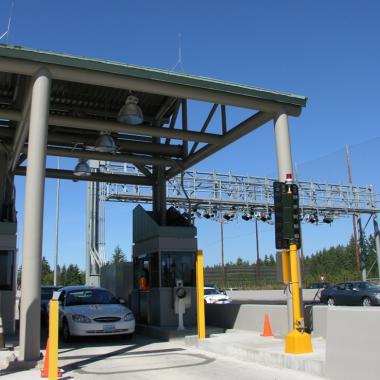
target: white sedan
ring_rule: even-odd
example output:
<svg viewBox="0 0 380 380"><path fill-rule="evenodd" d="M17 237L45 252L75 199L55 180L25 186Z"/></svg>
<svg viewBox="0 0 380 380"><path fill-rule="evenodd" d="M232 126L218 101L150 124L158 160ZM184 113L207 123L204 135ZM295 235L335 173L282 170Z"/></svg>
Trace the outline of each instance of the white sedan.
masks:
<svg viewBox="0 0 380 380"><path fill-rule="evenodd" d="M113 296L111 292L103 288L83 286L70 286L59 289L59 305L60 303L59 322L60 329L64 341L69 341L72 336L120 335L124 335L131 338L135 330L135 320L133 314L130 309Z"/></svg>
<svg viewBox="0 0 380 380"><path fill-rule="evenodd" d="M221 292L217 289L213 287L204 287L204 298L206 303L213 304L223 304L230 303L231 299L225 294Z"/></svg>

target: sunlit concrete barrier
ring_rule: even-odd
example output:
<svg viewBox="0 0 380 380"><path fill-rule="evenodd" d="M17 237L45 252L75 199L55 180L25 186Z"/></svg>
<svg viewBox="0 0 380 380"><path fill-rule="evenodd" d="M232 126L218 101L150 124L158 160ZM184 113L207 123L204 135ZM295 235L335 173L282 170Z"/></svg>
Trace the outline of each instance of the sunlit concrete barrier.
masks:
<svg viewBox="0 0 380 380"><path fill-rule="evenodd" d="M326 338L327 328L327 312L330 307L326 305L313 305L312 310L311 329L313 333L313 336Z"/></svg>
<svg viewBox="0 0 380 380"><path fill-rule="evenodd" d="M329 307L327 311L327 328L326 351L326 374L328 378L335 380L355 380L360 379L371 380L380 379L379 360L380 322L380 308L376 307Z"/></svg>
<svg viewBox="0 0 380 380"><path fill-rule="evenodd" d="M276 290L247 290L227 291L227 295L233 300L244 301L281 301L286 302L286 297L285 293L283 289L278 289ZM316 289L302 289L303 301L313 301L316 297L318 290Z"/></svg>
<svg viewBox="0 0 380 380"><path fill-rule="evenodd" d="M269 313L270 322L272 330L275 336L284 336L288 333L287 305L275 305L239 304L206 304L206 324L209 326L221 327L227 329L234 329L252 331L257 331L259 332L263 330L265 313Z"/></svg>

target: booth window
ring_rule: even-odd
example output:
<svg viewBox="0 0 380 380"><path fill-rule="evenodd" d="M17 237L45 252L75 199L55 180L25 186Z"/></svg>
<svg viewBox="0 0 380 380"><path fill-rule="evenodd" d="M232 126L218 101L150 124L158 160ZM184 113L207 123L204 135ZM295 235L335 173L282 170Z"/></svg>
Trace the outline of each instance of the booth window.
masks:
<svg viewBox="0 0 380 380"><path fill-rule="evenodd" d="M176 283L176 280L181 279L183 282L184 286L195 286L195 274L194 270L195 266L195 257L194 253L169 253L161 252L161 287L175 287Z"/></svg>
<svg viewBox="0 0 380 380"><path fill-rule="evenodd" d="M12 290L13 288L14 274L14 268L15 262L14 264L15 256L14 251L7 251L1 250L0 253L0 290Z"/></svg>

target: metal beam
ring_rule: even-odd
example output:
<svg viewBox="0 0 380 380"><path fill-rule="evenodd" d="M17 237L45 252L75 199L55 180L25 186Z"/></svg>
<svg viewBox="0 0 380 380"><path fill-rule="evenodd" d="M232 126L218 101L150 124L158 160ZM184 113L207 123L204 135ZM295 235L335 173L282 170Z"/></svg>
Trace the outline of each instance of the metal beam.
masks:
<svg viewBox="0 0 380 380"><path fill-rule="evenodd" d="M155 144L150 142L134 141L130 141L119 138L125 135L116 135L117 139L113 136L116 144L120 150L130 153L151 154L156 154L173 157L182 157L182 149L181 145L175 145ZM56 132L50 130L48 137L48 145L59 145L71 147L79 144L86 146L94 146L98 135L91 135L75 134ZM0 126L0 139L10 140L14 139L15 129L6 127L2 128ZM128 134L125 138L129 138Z"/></svg>
<svg viewBox="0 0 380 380"><path fill-rule="evenodd" d="M282 111L292 116L299 116L301 112L300 106L252 97L238 94L234 94L219 90L194 87L184 84L170 83L162 81L138 78L130 76L115 74L93 70L89 70L53 64L46 64L45 66L49 69L54 79L122 89L142 92L180 98L185 98L252 109L255 109L270 113L277 113ZM20 74L32 76L41 66L40 62L1 57L0 63L0 71Z"/></svg>
<svg viewBox="0 0 380 380"><path fill-rule="evenodd" d="M221 143L217 145L211 145L209 144L199 150L187 158L182 164L182 168L173 168L166 172L166 178L169 179L173 177L177 174L182 170L185 170L192 166L201 161L205 158L213 154L242 137L251 132L272 119L273 119L273 115L259 111L255 114L238 125L226 133Z"/></svg>
<svg viewBox="0 0 380 380"><path fill-rule="evenodd" d="M74 175L73 171L67 170L50 169L46 169L46 174L44 175L48 178L55 178L72 180L77 181L89 181L96 182L117 183L122 184L141 185L152 186L152 180L144 176L132 175L119 175L103 173L93 173L87 177L79 177ZM15 169L15 174L25 176L26 172L26 167L19 167Z"/></svg>
<svg viewBox="0 0 380 380"><path fill-rule="evenodd" d="M205 132L216 110L218 106L217 104L214 104L211 109L207 118L203 126L202 127L200 132ZM190 152L189 155L190 156L194 153L198 145L198 143L196 142L194 142Z"/></svg>
<svg viewBox="0 0 380 380"><path fill-rule="evenodd" d="M224 136L227 132L227 128L226 113L226 109L225 105L222 105L221 108L221 115L222 133Z"/></svg>
<svg viewBox="0 0 380 380"><path fill-rule="evenodd" d="M152 173L146 168L146 166L139 164L134 164L135 167L143 174L147 177L152 177Z"/></svg>
<svg viewBox="0 0 380 380"><path fill-rule="evenodd" d="M180 100L177 100L176 103L176 105L171 118L170 120L169 129L174 129L176 122L180 106L181 103ZM165 144L169 144L170 142L170 138L166 138Z"/></svg>
<svg viewBox="0 0 380 380"><path fill-rule="evenodd" d="M153 164L159 166L176 166L181 163L176 164L173 160L156 157L141 156L133 155L117 154L103 153L94 151L80 150L76 150L60 148L47 147L47 155L52 156L79 158L97 160L103 161L120 162L136 164L151 165ZM26 152L26 147L22 150Z"/></svg>
<svg viewBox="0 0 380 380"><path fill-rule="evenodd" d="M32 88L30 85L24 102L20 120L16 129L14 137L11 156L9 162L9 171L13 172L18 163L19 157L21 150L25 143L27 139L29 130L29 114L31 103L32 92Z"/></svg>
<svg viewBox="0 0 380 380"><path fill-rule="evenodd" d="M192 131L187 131L158 127L160 128L144 125L133 125L121 124L116 122L77 118L54 115L50 115L49 120L49 125L61 126L61 127L81 129L96 131L105 131L119 133L135 133L141 135L157 137L167 137L179 140L186 140L202 142L213 144L219 143L222 139L221 135L208 133L203 133ZM4 110L0 110L0 117L15 121L21 120L21 116L19 112Z"/></svg>
<svg viewBox="0 0 380 380"><path fill-rule="evenodd" d="M186 99L182 99L181 101L182 105L181 110L182 108L182 130L183 132L187 132L188 128L188 118L187 105L187 101ZM188 155L188 141L183 141L183 159L186 159Z"/></svg>

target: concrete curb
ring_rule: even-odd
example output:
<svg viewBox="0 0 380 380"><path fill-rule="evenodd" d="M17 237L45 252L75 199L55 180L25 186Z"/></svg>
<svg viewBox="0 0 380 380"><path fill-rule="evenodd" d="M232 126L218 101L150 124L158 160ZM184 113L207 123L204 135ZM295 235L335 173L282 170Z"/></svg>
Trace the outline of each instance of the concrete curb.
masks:
<svg viewBox="0 0 380 380"><path fill-rule="evenodd" d="M188 346L195 347L206 351L215 353L230 357L247 362L255 362L273 368L285 368L300 371L319 376L324 376L325 372L325 361L322 351L319 346L318 351L311 354L299 355L286 354L284 351L285 344L283 339L268 337L264 338L258 334L232 330L228 330L227 334L217 334L213 335L208 339L200 340L195 336L187 336L184 343ZM322 339L318 339L321 341L317 346L323 345ZM314 339L313 344L317 343Z"/></svg>

